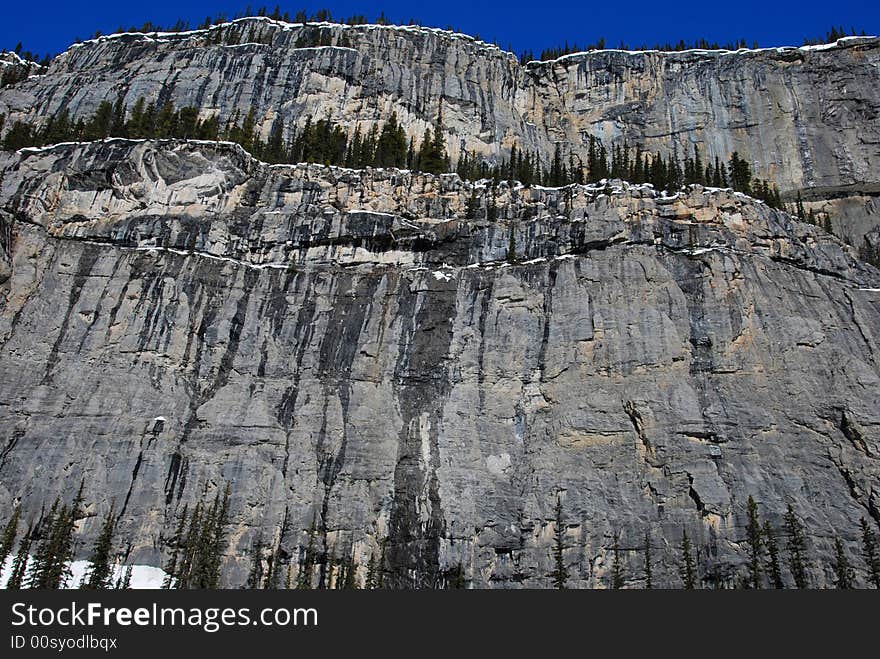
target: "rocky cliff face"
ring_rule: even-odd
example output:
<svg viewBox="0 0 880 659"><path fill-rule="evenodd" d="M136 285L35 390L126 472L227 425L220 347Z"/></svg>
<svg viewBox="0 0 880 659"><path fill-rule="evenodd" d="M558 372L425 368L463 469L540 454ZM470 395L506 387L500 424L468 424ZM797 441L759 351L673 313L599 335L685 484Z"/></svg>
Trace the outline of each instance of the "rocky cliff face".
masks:
<svg viewBox="0 0 880 659"><path fill-rule="evenodd" d="M590 134L610 145L623 143L684 158L697 145L705 158L726 158L735 150L755 164L756 175L776 182L789 202L799 193L819 210L830 212L841 235L860 248L863 236L878 224L877 212L869 206L880 190L880 121L880 38L847 38L831 46L736 51L688 51L679 53L602 51L573 55L551 62L520 65L512 54L464 35L417 27L286 24L264 19L245 19L206 30L178 34L118 35L76 45L55 60L47 72L0 92L0 113L7 114L7 124L18 117L41 122L65 106L76 116L90 115L102 101L123 97L129 108L140 95L155 101L198 106L204 115L218 114L223 121L254 109L264 136L278 114L290 125L328 116L353 131L357 124L365 131L396 111L410 136L420 139L426 127L435 124L441 105L452 158L467 148L495 160L507 154L512 146L539 151L547 164L557 142L583 158Z"/></svg>
<svg viewBox="0 0 880 659"><path fill-rule="evenodd" d="M337 556L354 551L363 580L368 562L386 546L386 586L441 586L460 566L474 587L549 587L556 501L563 501L569 586L607 586L614 543L620 546L630 586L641 584L644 533L652 533L655 584L677 585L676 556L683 528L695 542L702 573L708 580L732 580L745 559L745 501L752 494L775 528L789 502L807 525L813 585L829 584L832 537L838 533L855 556L860 517L880 525L880 274L837 240L739 194L696 187L669 199L646 187L488 188L457 179L389 170L354 171L314 166L265 166L231 144L109 141L2 155L0 258L0 504L22 499L28 515L85 479L89 510L82 537L93 537L108 506L115 501L133 561L158 565L181 508L232 482L232 522L225 580L231 586L245 581L252 542L259 537L291 557L302 551L314 518L319 547Z"/></svg>

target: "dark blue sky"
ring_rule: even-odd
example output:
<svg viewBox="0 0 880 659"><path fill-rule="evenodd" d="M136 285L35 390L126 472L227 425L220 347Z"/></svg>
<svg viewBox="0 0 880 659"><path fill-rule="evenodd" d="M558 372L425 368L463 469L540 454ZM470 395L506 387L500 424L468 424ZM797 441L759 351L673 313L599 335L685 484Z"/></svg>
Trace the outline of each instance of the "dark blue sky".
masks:
<svg viewBox="0 0 880 659"><path fill-rule="evenodd" d="M282 11L330 9L336 18L365 13L372 21L382 9L394 22L408 22L409 18L418 18L423 24L442 27L452 26L518 52L525 49L539 50L566 42L591 43L604 36L610 48L624 40L632 46L704 38L722 43L744 38L761 46L800 45L805 37L823 36L832 24L880 34L880 3L876 0L836 0L830 3L813 0L765 0L662 2L639 0L608 2L565 2L542 0L498 2L447 0L422 5L398 0L378 3L340 1L281 4ZM171 25L180 17L196 24L220 11L230 15L245 8L248 3L223 0L125 2L102 0L45 0L41 2L6 2L0 27L0 48L11 49L21 40L25 49L41 54L61 52L78 37L89 38L97 29L107 34L121 25L139 25L147 21ZM254 1L254 9L264 2ZM275 3L265 3L271 10Z"/></svg>

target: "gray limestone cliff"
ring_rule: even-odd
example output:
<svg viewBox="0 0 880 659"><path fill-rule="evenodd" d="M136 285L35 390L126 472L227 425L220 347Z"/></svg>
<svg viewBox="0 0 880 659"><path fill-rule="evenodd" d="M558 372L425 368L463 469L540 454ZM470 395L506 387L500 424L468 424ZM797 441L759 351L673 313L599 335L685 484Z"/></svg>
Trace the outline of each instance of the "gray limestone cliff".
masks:
<svg viewBox="0 0 880 659"><path fill-rule="evenodd" d="M775 529L789 503L806 523L812 585L830 585L833 536L840 534L865 585L865 567L857 558L860 517L880 525L880 273L839 240L738 193L692 187L670 198L647 186L487 187L450 175L261 164L234 144L110 140L0 154L0 505L21 500L27 517L85 480L88 516L81 526L82 543L94 537L112 501L120 512L120 533L134 562L161 565L180 510L232 483L230 546L224 561L225 584L243 584L257 537L295 563L315 519L320 550L337 555L354 552L362 581L370 560L386 548L385 584L394 587L442 586L460 567L474 587L548 587L551 583L555 503L563 501L569 587L608 586L613 545L620 545L629 587L642 585L644 534L652 534L655 585L680 585L676 564L682 529L693 539L706 583L734 582L745 561L745 502L751 494Z"/></svg>
<svg viewBox="0 0 880 659"><path fill-rule="evenodd" d="M425 128L434 124L442 105L447 141L453 159L465 148L497 161L513 147L538 150L547 164L558 141L574 155L584 157L589 135L602 139L607 145L623 143L684 158L699 146L704 159L726 158L735 150L755 165L755 175L776 182L788 202L800 192L808 207L832 215L836 233L859 249L865 235L880 223L876 200L880 187L880 38L846 38L828 46L730 51L630 52L609 50L570 55L551 62L520 64L514 55L464 35L428 28L367 25L291 24L264 19L246 19L185 34L115 35L76 45L55 59L46 72L0 91L0 115L41 123L65 106L74 117L91 115L102 101L123 98L129 109L138 97L199 107L204 116L217 114L223 122L254 109L259 127L266 136L276 116L284 117L287 127L328 116L352 132L357 125L365 132L396 111L409 136L420 139Z"/></svg>

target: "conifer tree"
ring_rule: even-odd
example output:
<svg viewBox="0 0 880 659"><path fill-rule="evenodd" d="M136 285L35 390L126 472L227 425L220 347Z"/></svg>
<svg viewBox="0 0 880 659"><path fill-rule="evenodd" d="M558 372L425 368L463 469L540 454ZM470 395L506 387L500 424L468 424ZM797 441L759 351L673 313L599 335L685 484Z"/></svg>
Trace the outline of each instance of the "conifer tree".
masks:
<svg viewBox="0 0 880 659"><path fill-rule="evenodd" d="M696 582L697 576L695 560L692 554L692 545L685 529L683 530L681 548L681 553L682 557L679 567L679 573L685 589L690 590L696 588Z"/></svg>
<svg viewBox="0 0 880 659"><path fill-rule="evenodd" d="M476 190L476 186L473 186L468 200L465 213L466 219L476 219L477 213L479 211L480 205Z"/></svg>
<svg viewBox="0 0 880 659"><path fill-rule="evenodd" d="M554 545L553 552L555 566L551 576L553 585L557 589L565 589L568 578L568 571L564 559L564 552L566 548L565 541L565 529L566 529L561 498L557 496L555 511Z"/></svg>
<svg viewBox="0 0 880 659"><path fill-rule="evenodd" d="M120 573L114 586L115 589L120 590L127 590L131 589L131 584L133 573L133 566L128 564Z"/></svg>
<svg viewBox="0 0 880 659"><path fill-rule="evenodd" d="M33 527L29 525L19 544L19 548L12 562L10 575L7 582L6 587L9 590L19 590L23 588L26 581L30 560L30 552L33 534Z"/></svg>
<svg viewBox="0 0 880 659"><path fill-rule="evenodd" d="M644 546L645 552L645 585L646 589L653 589L652 564L652 554L650 536L650 531L645 531L645 542Z"/></svg>
<svg viewBox="0 0 880 659"><path fill-rule="evenodd" d="M750 494L747 504L747 512L748 520L746 528L746 541L749 547L749 557L748 566L750 587L757 589L761 588L761 577L762 571L761 558L763 545L762 540L762 533L757 506L752 496Z"/></svg>
<svg viewBox="0 0 880 659"><path fill-rule="evenodd" d="M789 503L785 517L785 527L787 538L788 565L797 588L808 588L806 569L806 539L803 526Z"/></svg>
<svg viewBox="0 0 880 659"><path fill-rule="evenodd" d="M370 558L368 565L367 573L365 581L365 589L374 589L376 586L376 568L377 568L375 552L371 552Z"/></svg>
<svg viewBox="0 0 880 659"><path fill-rule="evenodd" d="M73 533L76 521L81 515L84 482L81 482L78 492L69 508L65 503L59 507L59 499L55 500L49 514L41 525L40 542L29 580L29 588L56 589L63 588L70 576L69 564L73 557Z"/></svg>
<svg viewBox="0 0 880 659"><path fill-rule="evenodd" d="M112 505L106 516L100 533L94 544L89 561L89 565L84 576L81 588L86 589L108 589L112 581L113 568L111 563L112 547L116 521L114 514L114 508Z"/></svg>
<svg viewBox="0 0 880 659"><path fill-rule="evenodd" d="M774 588L781 589L784 587L779 560L779 553L778 544L774 533L769 521L765 520L762 531L765 545L767 552L767 573Z"/></svg>
<svg viewBox="0 0 880 659"><path fill-rule="evenodd" d="M464 566L460 560L453 569L447 582L448 589L458 590L459 589L466 589L467 581Z"/></svg>
<svg viewBox="0 0 880 659"><path fill-rule="evenodd" d="M47 514L43 508L34 530L38 543L32 559L27 582L23 587L30 588L39 588L44 580L44 573L50 568L49 564L52 559L52 542L51 531L59 510L60 500L56 498Z"/></svg>
<svg viewBox="0 0 880 659"><path fill-rule="evenodd" d="M17 535L21 511L20 504L14 508L13 512L4 529L2 536L0 536L0 569L3 566L8 556L11 554Z"/></svg>
<svg viewBox="0 0 880 659"><path fill-rule="evenodd" d="M830 215L826 213L823 222L823 227L826 233L833 235L833 227Z"/></svg>
<svg viewBox="0 0 880 659"><path fill-rule="evenodd" d="M878 545L877 536L870 527L868 521L863 517L860 521L862 536L863 553L869 576L871 582L875 588L880 589L880 551L878 551Z"/></svg>
<svg viewBox="0 0 880 659"><path fill-rule="evenodd" d="M797 196L796 203L795 213L797 217L803 221L808 221L808 218L803 206L802 199L800 191L799 191Z"/></svg>
<svg viewBox="0 0 880 659"><path fill-rule="evenodd" d="M832 565L834 571L836 588L841 589L849 589L853 588L854 582L854 573L839 536L835 534L834 543L834 561Z"/></svg>
<svg viewBox="0 0 880 659"><path fill-rule="evenodd" d="M731 184L734 189L747 194L751 194L751 170L748 162L739 157L738 152L734 151L730 157L728 166Z"/></svg>
<svg viewBox="0 0 880 659"><path fill-rule="evenodd" d="M173 548L170 558L164 569L166 575L163 581L162 589L170 589L178 586L178 562L180 553L184 540L184 534L187 517L188 506L184 505L173 537L171 541Z"/></svg>

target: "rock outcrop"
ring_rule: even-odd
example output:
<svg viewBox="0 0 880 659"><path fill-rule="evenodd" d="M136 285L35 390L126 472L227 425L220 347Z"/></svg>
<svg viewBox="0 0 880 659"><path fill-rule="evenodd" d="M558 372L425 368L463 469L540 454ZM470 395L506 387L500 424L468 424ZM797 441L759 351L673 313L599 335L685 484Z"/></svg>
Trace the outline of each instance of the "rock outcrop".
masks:
<svg viewBox="0 0 880 659"><path fill-rule="evenodd" d="M826 46L731 51L633 52L608 50L571 55L549 62L520 65L515 55L467 36L436 29L375 25L291 24L255 18L186 33L114 35L76 45L55 59L47 72L0 92L0 114L7 115L7 126L16 119L43 122L64 107L75 117L90 116L102 101L123 98L128 108L139 98L199 107L204 116L218 114L222 122L255 110L258 128L267 136L277 115L285 119L287 128L327 116L352 131L382 124L395 110L410 137L420 140L426 127L434 125L442 106L447 142L453 159L465 148L497 161L514 146L539 152L547 164L558 141L576 156L584 157L591 134L605 142L686 156L699 146L704 159L726 158L735 150L755 165L755 175L777 183L786 201L793 202L799 192L819 210L833 215L843 237L859 248L865 234L878 224L876 214L864 214L861 199L875 200L880 189L880 96L880 38L854 36Z"/></svg>
<svg viewBox="0 0 880 659"><path fill-rule="evenodd" d="M442 586L460 568L475 587L549 587L551 580L555 504L563 501L569 586L606 586L615 543L620 547L629 586L641 584L644 534L652 534L655 585L678 585L677 554L683 529L692 537L706 582L733 582L745 559L745 501L752 494L775 529L789 503L803 519L809 538L810 580L816 586L828 585L834 535L856 556L860 517L880 525L880 274L834 237L735 192L694 187L669 198L645 186L497 187L396 170L348 170L311 165L266 166L231 144L111 140L0 154L0 505L20 500L31 517L58 494L70 496L84 477L89 506L81 537L93 538L111 501L121 513L119 529L134 562L159 565L181 508L232 483L230 546L224 565L225 584L243 583L257 537L295 564L314 520L320 550L356 556L360 579L385 546L385 585L396 587ZM856 560L858 583L867 583L863 564Z"/></svg>

